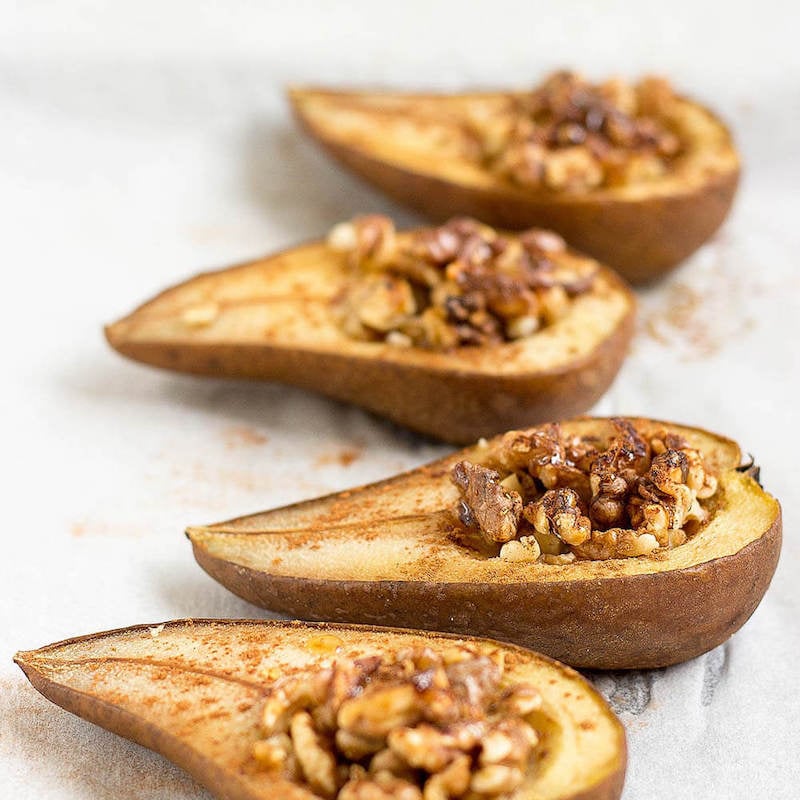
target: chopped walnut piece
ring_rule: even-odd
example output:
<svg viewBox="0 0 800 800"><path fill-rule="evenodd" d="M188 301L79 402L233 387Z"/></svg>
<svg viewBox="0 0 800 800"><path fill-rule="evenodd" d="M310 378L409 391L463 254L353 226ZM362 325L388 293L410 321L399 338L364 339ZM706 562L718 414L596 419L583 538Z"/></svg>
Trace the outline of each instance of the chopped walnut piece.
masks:
<svg viewBox="0 0 800 800"><path fill-rule="evenodd" d="M626 185L656 180L667 172L682 147L681 139L669 128L670 109L676 97L666 80L647 78L635 86L616 78L594 86L575 73L560 72L552 75L530 94L512 97L507 108L494 115L472 121L471 127L479 143L477 156L490 171L530 190L558 192L585 193L602 186Z"/></svg>
<svg viewBox="0 0 800 800"><path fill-rule="evenodd" d="M512 540L503 544L500 550L499 557L504 560L510 561L527 562L533 562L537 560L542 552L540 544L534 536L526 536L516 540Z"/></svg>
<svg viewBox="0 0 800 800"><path fill-rule="evenodd" d="M352 780L343 786L338 796L338 800L423 800L422 792L416 785L406 780L394 777L389 773L380 773L373 777Z"/></svg>
<svg viewBox="0 0 800 800"><path fill-rule="evenodd" d="M686 483L689 476L689 461L684 451L666 450L654 458L649 471L638 482L638 495L630 499L630 521L639 529L653 534L662 546L676 546L686 540L681 530L689 520L704 521L705 513L697 501L697 494Z"/></svg>
<svg viewBox="0 0 800 800"><path fill-rule="evenodd" d="M556 424L548 424L527 432L511 432L504 437L501 459L502 466L506 469L517 471L525 470L531 476L539 480L546 489L561 488L572 488L583 498L588 499L590 493L588 477L581 469L577 468L568 451L568 445L563 439L560 426Z"/></svg>
<svg viewBox="0 0 800 800"><path fill-rule="evenodd" d="M616 430L616 435L607 449L594 460L590 470L590 484L592 492L592 499L590 505L590 517L595 527L606 528L620 526L626 522L626 501L628 493L637 480L641 471L647 464L649 457L649 447L629 421L615 417L612 422Z"/></svg>
<svg viewBox="0 0 800 800"><path fill-rule="evenodd" d="M422 717L423 710L420 695L413 685L405 684L378 686L371 684L368 688L357 696L344 701L340 707L337 716L337 724L340 729L358 736L382 738L395 728L415 723Z"/></svg>
<svg viewBox="0 0 800 800"><path fill-rule="evenodd" d="M354 661L342 659L317 673L301 673L274 686L267 703L282 710L265 715L272 726L253 747L253 757L258 768L273 771L310 788L318 797L340 800L444 800L469 794L472 799L509 797L530 766L540 737L525 717L541 706L541 697L532 685L504 682L503 658L482 654L463 644L456 644L443 654L425 646L398 651L390 657L372 656ZM272 729L288 712L293 709L286 733L272 733Z"/></svg>
<svg viewBox="0 0 800 800"><path fill-rule="evenodd" d="M403 325L406 319L416 311L416 304L410 284L401 278L386 274L368 274L348 298L352 318L357 320L358 324L377 333L390 331Z"/></svg>
<svg viewBox="0 0 800 800"><path fill-rule="evenodd" d="M517 237L502 236L491 228L469 219L455 218L440 227L418 231L398 238L390 219L374 215L334 226L327 240L332 249L346 253L353 277L334 302L334 311L345 333L355 338L441 350L464 346L490 346L529 337L541 328L559 321L569 310L574 297L591 290L600 266L595 262L567 251L562 238L536 228Z"/></svg>
<svg viewBox="0 0 800 800"><path fill-rule="evenodd" d="M709 470L701 452L691 447L685 438L669 431L656 431L645 438L628 419L615 418L610 421L613 431L610 437L584 438L564 435L558 424L545 425L526 431L507 432L490 459L506 477L485 467L461 461L453 470L453 481L462 489L461 521L464 525L483 529L486 541L496 543L502 540L490 537L475 516L480 506L487 526L498 531L510 508L517 509L517 499L522 499L522 515L503 529L502 548L491 553L506 561L562 565L580 559L628 558L648 555L657 549L679 547L707 521L710 512L701 503L715 495L719 482ZM466 499L467 475L475 475L471 488L475 497L481 487L480 501L474 508Z"/></svg>
<svg viewBox="0 0 800 800"><path fill-rule="evenodd" d="M479 795L487 795L491 797L510 794L518 788L522 783L525 776L519 767L500 764L493 764L481 768L473 774L470 784L472 791Z"/></svg>
<svg viewBox="0 0 800 800"><path fill-rule="evenodd" d="M522 509L522 501L518 492L505 490L499 483L500 475L495 471L463 460L455 465L451 473L453 481L462 493L463 505L462 521L477 525L481 532L488 540L501 543L515 538Z"/></svg>
<svg viewBox="0 0 800 800"><path fill-rule="evenodd" d="M410 766L414 768L420 768L432 773L439 772L458 755L452 737L429 724L421 724L413 728L398 728L393 730L388 734L387 741L390 749Z"/></svg>
<svg viewBox="0 0 800 800"><path fill-rule="evenodd" d="M569 545L580 545L591 537L591 525L589 519L582 513L580 497L573 489L548 490L539 500L526 506L523 511L524 516L533 526L536 532L542 534L550 533Z"/></svg>
<svg viewBox="0 0 800 800"><path fill-rule="evenodd" d="M595 560L605 560L619 558L626 558L647 555L659 547L659 541L650 533L639 533L633 530L613 528L603 531L593 531L591 538L587 541L575 547L574 552L580 558Z"/></svg>
<svg viewBox="0 0 800 800"><path fill-rule="evenodd" d="M335 797L338 788L337 779L336 760L332 751L326 747L321 736L315 731L311 715L304 711L295 714L291 719L290 730L293 748L303 774L313 790L324 797Z"/></svg>

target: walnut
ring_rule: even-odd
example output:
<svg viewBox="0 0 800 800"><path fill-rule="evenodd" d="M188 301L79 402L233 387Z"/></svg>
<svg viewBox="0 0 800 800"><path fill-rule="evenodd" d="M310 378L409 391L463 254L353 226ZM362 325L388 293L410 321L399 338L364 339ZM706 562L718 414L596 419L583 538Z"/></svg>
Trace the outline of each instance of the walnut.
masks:
<svg viewBox="0 0 800 800"><path fill-rule="evenodd" d="M524 516L533 526L537 534L550 534L556 536L568 545L580 545L591 537L591 525L589 519L582 513L580 497L573 489L555 489L547 491L539 500L526 506L523 510Z"/></svg>
<svg viewBox="0 0 800 800"><path fill-rule="evenodd" d="M356 284L349 296L345 312L356 319L360 325L377 332L386 332L402 326L407 318L416 311L416 302L410 285L406 280L385 273L368 275Z"/></svg>
<svg viewBox="0 0 800 800"><path fill-rule="evenodd" d="M385 743L383 737L379 736L366 736L353 733L342 729L336 731L335 738L336 748L349 759L360 760L369 755L376 754L383 748Z"/></svg>
<svg viewBox="0 0 800 800"><path fill-rule="evenodd" d="M350 284L334 301L334 312L344 332L353 338L384 341L401 347L416 346L445 351L459 346L488 346L531 336L544 325L551 324L564 316L573 296L591 290L598 265L589 270L585 261L568 252L561 237L538 229L518 237L501 236L494 229L467 218L456 218L437 228L422 230L398 239L390 219L374 215L336 226L328 236L329 247L346 253L355 273Z"/></svg>
<svg viewBox="0 0 800 800"><path fill-rule="evenodd" d="M258 768L282 773L286 778L306 785L318 796L332 800L447 800L468 794L475 800L509 794L518 786L531 761L539 736L524 717L541 706L541 697L534 687L522 683L502 687L503 659L477 653L461 644L441 654L427 647L399 650L392 659L372 655L355 661L343 659L315 674L302 673L281 682L268 698L270 712L264 716L273 728L290 715L286 732L273 733L265 729L266 737L253 745L253 759Z"/></svg>
<svg viewBox="0 0 800 800"><path fill-rule="evenodd" d="M396 252L396 237L394 225L389 218L381 215L369 215L356 218L353 222L356 233L356 246L351 252L351 263L372 269L379 269L391 261Z"/></svg>
<svg viewBox="0 0 800 800"><path fill-rule="evenodd" d="M476 717L478 711L486 702L486 698L495 692L501 676L501 671L497 664L485 656L474 656L470 658L446 665L446 673L451 685L452 692L460 703L460 718L469 718Z"/></svg>
<svg viewBox="0 0 800 800"><path fill-rule="evenodd" d="M415 780L415 772L405 759L389 748L385 748L376 753L369 762L369 773L374 774L381 772L389 772L401 778L411 781Z"/></svg>
<svg viewBox="0 0 800 800"><path fill-rule="evenodd" d="M534 562L538 559L542 552L540 544L534 536L525 536L518 539L512 540L502 545L498 556L503 560L521 562Z"/></svg>
<svg viewBox="0 0 800 800"><path fill-rule="evenodd" d="M299 712L292 717L290 725L291 738L295 753L304 777L315 792L326 798L334 797L338 789L336 760L332 751L325 746L324 741L314 729L311 715L306 712Z"/></svg>
<svg viewBox="0 0 800 800"><path fill-rule="evenodd" d="M638 482L638 495L631 499L629 510L632 524L641 531L653 534L662 546L675 546L685 542L685 535L682 530L689 520L704 521L705 513L697 501L697 495L686 483L689 476L689 459L683 451L668 449L655 457L649 470Z"/></svg>
<svg viewBox="0 0 800 800"><path fill-rule="evenodd" d="M636 86L616 78L594 86L576 73L560 72L552 75L528 96L517 99L495 116L476 121L475 128L481 146L476 156L488 169L512 182L533 190L545 188L552 191L587 192L604 185L629 184L651 180L664 174L681 148L681 141L668 127L674 95L666 82L659 79L648 79Z"/></svg>
<svg viewBox="0 0 800 800"><path fill-rule="evenodd" d="M453 797L460 797L469 789L471 777L471 759L466 753L457 756L443 769L429 778L425 784L423 794L424 800L448 800Z"/></svg>
<svg viewBox="0 0 800 800"><path fill-rule="evenodd" d="M566 242L559 234L544 229L532 228L522 233L519 238L520 242L527 251L533 255L538 257L562 253L566 250Z"/></svg>
<svg viewBox="0 0 800 800"><path fill-rule="evenodd" d="M506 152L501 155L495 167L499 172L504 173L514 182L529 188L536 188L544 185L545 172L548 156L546 148L537 142L527 141L509 147Z"/></svg>
<svg viewBox="0 0 800 800"><path fill-rule="evenodd" d="M410 766L414 768L420 768L432 773L441 771L447 765L458 755L453 738L442 732L438 728L428 724L421 724L413 728L398 728L389 733L387 741L390 749Z"/></svg>
<svg viewBox="0 0 800 800"><path fill-rule="evenodd" d="M487 505L494 509L493 527L498 530L503 519L499 509L516 507L516 497L523 498L522 515L504 529L502 548L489 552L487 546L501 541L484 535L484 545L476 548L507 561L561 565L571 563L575 558L600 559L635 557L652 553L655 549L681 546L709 516L700 502L715 495L718 480L708 469L701 453L689 445L685 438L670 431L655 431L645 440L628 419L611 419L614 431L603 449L600 438L565 437L558 424L545 425L526 431L512 431L504 436L493 460L506 477L485 467L477 468L483 492L491 492L498 501ZM479 527L470 504L462 502L460 517L467 526Z"/></svg>
<svg viewBox="0 0 800 800"><path fill-rule="evenodd" d="M289 678L276 682L266 701L262 714L262 726L267 734L282 733L288 729L290 719L295 712L322 703L328 690L332 675L331 670L324 669L311 676L302 676L298 678Z"/></svg>
<svg viewBox="0 0 800 800"><path fill-rule="evenodd" d="M511 432L505 436L502 443L500 459L503 468L515 471L524 470L533 477L539 480L546 489L559 488L572 488L583 498L588 499L590 493L588 476L572 462L558 424L554 423L536 428L529 432Z"/></svg>
<svg viewBox="0 0 800 800"><path fill-rule="evenodd" d="M597 187L603 182L604 176L602 166L586 147L579 146L573 146L549 153L544 166L544 184L550 189L556 191L584 191Z"/></svg>
<svg viewBox="0 0 800 800"><path fill-rule="evenodd" d="M612 528L604 531L593 531L590 539L572 549L579 558L594 560L602 560L635 557L649 554L659 547L659 541L654 535L627 529Z"/></svg>
<svg viewBox="0 0 800 800"><path fill-rule="evenodd" d="M292 743L290 737L285 734L276 734L264 740L256 742L253 749L253 756L261 767L268 770L284 770L292 754Z"/></svg>
<svg viewBox="0 0 800 800"><path fill-rule="evenodd" d="M570 302L569 297L564 287L559 285L543 288L537 293L542 315L546 324L552 324L563 318L568 311Z"/></svg>
<svg viewBox="0 0 800 800"><path fill-rule="evenodd" d="M522 783L525 775L519 767L499 764L493 764L481 768L473 773L470 785L471 790L480 795L495 796L509 794L517 789Z"/></svg>
<svg viewBox="0 0 800 800"><path fill-rule="evenodd" d="M590 472L590 482L592 497L590 505L590 517L593 525L599 528L617 527L626 523L626 507L627 495L649 461L649 447L629 421L616 417L612 422L616 430L616 435L612 440L608 448L594 459Z"/></svg>
<svg viewBox="0 0 800 800"><path fill-rule="evenodd" d="M422 792L416 785L406 780L398 778L387 772L383 772L373 777L353 780L343 786L338 796L338 800L423 800Z"/></svg>
<svg viewBox="0 0 800 800"><path fill-rule="evenodd" d="M351 733L366 737L385 737L393 728L416 723L422 717L423 709L419 693L412 684L404 683L396 685L383 686L372 683L367 689L357 696L344 701L340 707L337 716L337 727Z"/></svg>
<svg viewBox="0 0 800 800"><path fill-rule="evenodd" d="M522 509L522 500L518 492L505 490L499 483L500 475L496 471L462 460L454 466L451 473L451 478L461 492L463 509L462 520L467 525L476 525L488 540L501 543L515 538Z"/></svg>

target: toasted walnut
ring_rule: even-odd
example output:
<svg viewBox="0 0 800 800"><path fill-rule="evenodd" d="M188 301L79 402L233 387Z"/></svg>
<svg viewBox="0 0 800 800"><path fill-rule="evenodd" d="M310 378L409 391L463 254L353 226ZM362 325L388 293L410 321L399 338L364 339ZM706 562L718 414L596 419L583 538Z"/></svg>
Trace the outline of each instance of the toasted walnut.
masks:
<svg viewBox="0 0 800 800"><path fill-rule="evenodd" d="M439 772L431 776L425 783L423 793L424 800L446 800L450 798L462 796L469 789L471 777L471 757L466 754L459 754L450 763Z"/></svg>
<svg viewBox="0 0 800 800"><path fill-rule="evenodd" d="M388 772L406 780L414 782L415 776L415 770L409 763L395 752L389 748L385 748L376 753L370 761L369 766L369 773L374 774L382 772Z"/></svg>
<svg viewBox="0 0 800 800"><path fill-rule="evenodd" d="M403 325L406 319L416 311L416 305L412 289L408 282L392 275L375 273L366 276L348 297L347 310L347 319L356 321L360 330L365 328L377 332L388 332Z"/></svg>
<svg viewBox="0 0 800 800"><path fill-rule="evenodd" d="M277 734L264 740L256 742L253 752L255 759L262 768L269 770L284 770L293 752L291 738L285 734Z"/></svg>
<svg viewBox="0 0 800 800"><path fill-rule="evenodd" d="M542 552L541 547L534 536L526 536L516 540L512 540L502 545L499 555L501 559L509 561L524 562L532 562L537 560Z"/></svg>
<svg viewBox="0 0 800 800"><path fill-rule="evenodd" d="M370 656L353 661L344 658L315 674L302 673L280 683L270 694L267 736L253 745L253 757L257 766L308 786L318 797L341 800L385 800L390 797L420 800L446 800L468 794L474 799L508 796L528 769L539 737L525 717L540 707L542 698L532 685L516 683L503 686L504 659L493 652L484 655L458 643L442 654L428 647L402 649L389 658ZM288 731L275 734L272 729L289 715Z"/></svg>
<svg viewBox="0 0 800 800"><path fill-rule="evenodd" d="M615 528L602 531L593 531L591 538L581 544L574 547L574 553L581 558L595 560L603 560L635 557L649 554L659 547L659 542L656 537L649 533L639 533L633 530Z"/></svg>
<svg viewBox="0 0 800 800"><path fill-rule="evenodd" d="M413 768L420 768L432 773L439 772L458 755L452 738L435 727L428 724L422 724L414 728L398 728L389 733L387 741L391 750Z"/></svg>
<svg viewBox="0 0 800 800"><path fill-rule="evenodd" d="M312 718L308 712L299 712L292 717L290 728L293 747L303 775L313 790L324 797L334 797L338 789L337 778L336 760L332 751L325 746L324 741L314 729Z"/></svg>
<svg viewBox="0 0 800 800"><path fill-rule="evenodd" d="M419 788L414 784L406 780L395 777L389 773L379 773L376 777L352 780L343 786L338 796L338 800L423 800L423 795Z"/></svg>
<svg viewBox="0 0 800 800"><path fill-rule="evenodd" d="M541 696L537 690L530 686L522 684L512 687L505 691L500 701L499 707L511 715L523 717L541 708L542 702Z"/></svg>
<svg viewBox="0 0 800 800"><path fill-rule="evenodd" d="M505 435L490 459L506 475L460 461L452 477L458 485L466 486L464 475L473 474L483 479L483 512L495 530L499 530L504 511L516 506L516 498L522 498L522 515L504 529L502 547L492 553L455 533L455 539L506 561L565 565L577 559L606 559L645 556L660 548L679 547L707 521L710 512L700 503L716 494L718 481L708 468L702 454L677 433L661 430L643 437L629 420L616 418L610 421L614 431L603 446L604 437L586 438L565 436L558 424L549 424L527 431L512 431ZM479 527L470 504L462 500L460 519L465 526ZM500 542L484 534L487 541Z"/></svg>
<svg viewBox="0 0 800 800"><path fill-rule="evenodd" d="M355 218L351 222L338 224L329 232L327 243L332 249L348 253L352 264L371 269L379 269L393 258L396 252L396 235L393 223L389 218L381 215L370 215Z"/></svg>
<svg viewBox="0 0 800 800"><path fill-rule="evenodd" d="M628 493L647 464L649 458L648 445L627 420L616 418L611 421L616 430L616 435L607 449L595 458L590 469L590 482L592 497L590 505L590 515L593 525L600 528L606 528L623 525L626 521L626 502Z"/></svg>
<svg viewBox="0 0 800 800"><path fill-rule="evenodd" d="M533 477L539 480L546 489L561 488L572 488L582 497L588 499L589 493L589 480L585 473L575 465L568 450L568 444L564 441L559 424L550 424L534 429L528 433L512 432L504 436L501 458L503 468L519 472L523 470Z"/></svg>
<svg viewBox="0 0 800 800"><path fill-rule="evenodd" d="M705 513L698 503L696 493L686 483L689 476L689 460L683 451L667 450L654 458L649 471L638 482L638 495L630 499L630 520L637 529L653 534L662 546L676 546L686 541L682 528L690 521L704 521Z"/></svg>
<svg viewBox="0 0 800 800"><path fill-rule="evenodd" d="M496 796L509 794L517 789L523 782L524 774L519 767L500 764L493 764L481 768L473 774L470 784L472 791L480 795Z"/></svg>
<svg viewBox="0 0 800 800"><path fill-rule="evenodd" d="M539 500L526 506L523 511L525 518L531 523L538 534L552 534L569 545L580 545L591 537L591 525L589 519L582 513L580 497L573 489L548 490Z"/></svg>
<svg viewBox="0 0 800 800"><path fill-rule="evenodd" d="M646 79L636 86L615 78L594 86L575 73L558 72L549 77L532 93L511 99L509 106L496 114L473 120L471 126L480 144L477 155L489 170L523 187L541 191L585 193L601 186L638 183L655 180L665 173L681 149L681 142L667 124L675 97L668 83L660 79Z"/></svg>
<svg viewBox="0 0 800 800"><path fill-rule="evenodd" d="M494 542L507 542L515 537L522 510L522 501L518 492L505 490L500 484L500 475L495 471L463 460L455 465L451 473L453 481L459 489L463 497L461 519L467 524L476 525L487 539Z"/></svg>
<svg viewBox="0 0 800 800"><path fill-rule="evenodd" d="M334 311L346 335L367 340L381 339L390 344L446 350L462 346L490 346L531 336L542 327L558 321L568 312L573 297L591 290L599 268L597 263L568 252L560 236L536 229L516 237L500 236L496 231L473 220L457 218L440 227L419 231L398 239L390 219L373 215L337 225L328 236L329 247L347 253L354 277L335 302Z"/></svg>
<svg viewBox="0 0 800 800"><path fill-rule="evenodd" d="M262 726L268 734L285 732L288 728L291 717L296 712L321 703L327 692L332 674L330 670L320 670L315 675L288 679L277 682L273 688L265 704L262 715Z"/></svg>
<svg viewBox="0 0 800 800"><path fill-rule="evenodd" d="M558 191L585 191L599 186L602 182L604 177L602 168L595 157L586 147L574 146L566 149L554 151L547 156L544 166L544 184L550 189Z"/></svg>
<svg viewBox="0 0 800 800"><path fill-rule="evenodd" d="M410 684L400 684L395 686L371 686L357 697L349 699L342 703L337 716L337 723L339 728L350 733L367 737L385 737L392 729L417 722L422 716L422 705L418 691Z"/></svg>

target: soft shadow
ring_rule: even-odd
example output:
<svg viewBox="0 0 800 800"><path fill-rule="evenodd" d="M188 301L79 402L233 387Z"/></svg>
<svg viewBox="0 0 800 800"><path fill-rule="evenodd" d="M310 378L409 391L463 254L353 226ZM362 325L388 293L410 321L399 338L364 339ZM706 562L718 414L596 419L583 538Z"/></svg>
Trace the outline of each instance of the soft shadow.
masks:
<svg viewBox="0 0 800 800"><path fill-rule="evenodd" d="M277 124L264 119L253 121L244 134L241 150L242 183L251 200L265 211L272 225L287 234L287 241L307 239L325 232L335 223L358 214L379 213L390 215L400 227L420 224L420 217L394 203L338 165L296 127L286 123Z"/></svg>
<svg viewBox="0 0 800 800"><path fill-rule="evenodd" d="M107 413L109 405L125 408L125 412L152 412L165 406L171 406L235 425L270 429L275 432L290 431L298 453L322 442L351 442L364 449L397 450L432 458L446 451L443 445L432 438L414 433L382 418L346 403L326 398L306 390L269 382L218 379L157 371L128 363L110 354L98 352L95 357L77 361L55 377L61 390L97 408L99 414Z"/></svg>
<svg viewBox="0 0 800 800"><path fill-rule="evenodd" d="M4 796L30 797L57 789L57 793L65 798L91 798L95 800L117 800L122 797L137 800L210 800L211 796L183 771L162 757L76 717L44 700L21 676L17 679L5 678L0 681L0 753L10 772L17 775L19 784L14 792L9 785Z"/></svg>
<svg viewBox="0 0 800 800"><path fill-rule="evenodd" d="M637 716L645 712L651 703L652 689L654 682L665 672L664 668L652 670L600 671L590 671L580 670L584 676L591 681L617 714L626 713Z"/></svg>
<svg viewBox="0 0 800 800"><path fill-rule="evenodd" d="M196 618L235 619L282 619L281 615L270 612L251 604L235 595L212 579L195 563L188 560L177 567L174 563L153 562L150 569L150 581L152 594L171 609L170 614L177 618L191 617Z"/></svg>

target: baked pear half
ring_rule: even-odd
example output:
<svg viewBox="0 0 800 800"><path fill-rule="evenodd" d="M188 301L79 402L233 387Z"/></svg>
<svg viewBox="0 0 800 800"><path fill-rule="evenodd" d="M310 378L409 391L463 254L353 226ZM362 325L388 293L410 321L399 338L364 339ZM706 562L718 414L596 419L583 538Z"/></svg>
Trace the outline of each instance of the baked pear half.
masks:
<svg viewBox="0 0 800 800"><path fill-rule="evenodd" d="M635 84L616 79L593 85L572 72L553 74L534 90L432 94L295 88L288 93L295 116L306 132L345 166L401 202L438 221L455 214L467 214L503 228L520 229L536 225L556 230L577 248L614 267L631 283L652 281L690 255L717 230L730 210L739 177L739 159L726 126L707 108L674 92L665 80L651 77Z"/></svg>
<svg viewBox="0 0 800 800"><path fill-rule="evenodd" d="M700 429L639 418L583 418L500 435L412 471L375 484L222 523L187 530L197 562L211 576L248 602L294 617L407 626L494 638L527 646L577 667L600 669L652 668L670 665L698 655L725 641L750 617L766 591L777 564L781 543L781 507L741 465L741 452L736 442Z"/></svg>
<svg viewBox="0 0 800 800"><path fill-rule="evenodd" d="M38 692L66 710L166 756L223 800L334 800L449 798L454 797L545 800L612 800L621 794L626 762L625 735L620 723L592 686L573 670L530 651L489 641L395 629L245 620L184 620L84 636L16 655L15 659Z"/></svg>
<svg viewBox="0 0 800 800"><path fill-rule="evenodd" d="M632 334L635 302L632 293L610 269L567 248L560 236L539 229L508 236L471 219L455 219L443 226L398 233L389 218L373 215L337 225L326 241L310 243L260 260L194 278L163 292L105 330L109 343L123 355L151 365L208 376L273 380L305 388L357 405L424 434L461 444L514 427L585 411L604 393L619 369Z"/></svg>

